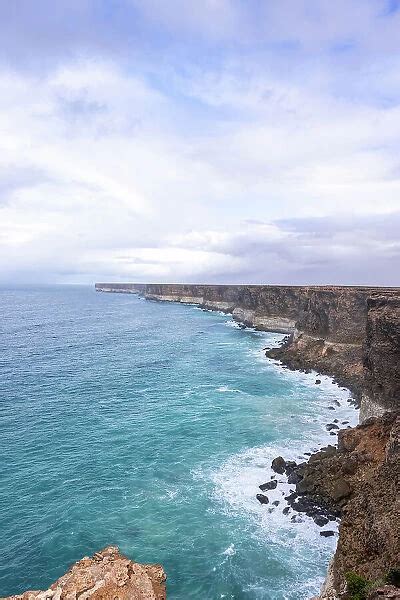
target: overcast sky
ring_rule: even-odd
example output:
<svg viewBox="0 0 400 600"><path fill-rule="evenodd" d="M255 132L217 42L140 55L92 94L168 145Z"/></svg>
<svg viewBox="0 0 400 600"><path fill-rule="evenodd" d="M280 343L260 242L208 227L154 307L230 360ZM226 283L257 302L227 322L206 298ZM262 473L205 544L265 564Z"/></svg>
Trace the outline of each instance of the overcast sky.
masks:
<svg viewBox="0 0 400 600"><path fill-rule="evenodd" d="M400 285L400 1L394 0L92 0L7 0L0 2L0 282L22 282L167 281L184 282L325 283Z"/></svg>

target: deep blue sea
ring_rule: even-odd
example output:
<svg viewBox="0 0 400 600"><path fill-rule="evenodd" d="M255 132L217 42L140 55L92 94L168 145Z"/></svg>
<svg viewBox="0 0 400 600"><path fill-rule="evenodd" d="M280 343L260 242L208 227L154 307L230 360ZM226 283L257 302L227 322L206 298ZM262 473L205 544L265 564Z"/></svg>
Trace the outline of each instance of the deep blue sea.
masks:
<svg viewBox="0 0 400 600"><path fill-rule="evenodd" d="M279 506L261 506L255 498L259 484L270 479L270 461L279 454L297 460L305 452L333 441L324 427L334 416L356 422L358 416L347 400L349 393L322 376L322 385L315 385L315 374L292 373L264 357L263 348L280 340L282 336L240 329L227 315L202 311L198 307L145 301L133 295L96 293L93 288L76 286L0 288L0 445L1 467L0 492L0 596L32 589L45 589L75 561L110 544L117 544L123 553L137 561L162 563L168 575L168 599L300 600L308 598L319 589L337 538L322 538L316 525L307 518L299 524L282 514L285 503L281 491L269 492L270 500L280 499Z"/></svg>

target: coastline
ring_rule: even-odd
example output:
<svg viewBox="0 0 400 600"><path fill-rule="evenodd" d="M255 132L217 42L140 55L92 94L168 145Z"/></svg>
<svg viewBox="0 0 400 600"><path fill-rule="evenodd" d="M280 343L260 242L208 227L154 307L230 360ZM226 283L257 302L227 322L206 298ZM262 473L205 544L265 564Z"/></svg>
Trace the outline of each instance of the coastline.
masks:
<svg viewBox="0 0 400 600"><path fill-rule="evenodd" d="M266 361L262 351L270 338L280 339L282 335L243 331L231 317L205 312L194 306L163 305L126 296L97 296L89 289L71 290L60 304L57 299L63 288L54 289L55 303L49 302L54 294L50 291L43 295L35 313L54 324L33 329L37 342L49 356L55 347L60 366L77 363L75 382L81 381L82 374L97 375L99 393L94 396L92 387L74 391L70 396L80 415L101 416L108 407L107 421L79 419L82 426L82 438L75 455L82 458L82 465L67 497L65 491L70 482L61 477L69 455L61 451L53 461L51 453L42 456L44 467L54 472L53 496L48 503L50 513L48 533L37 541L50 549L49 562L43 567L35 556L29 558L24 549L16 553L12 538L2 568L2 589L4 594L35 588L42 589L61 575L68 565L110 543L116 543L128 558L145 563L160 562L169 576L169 596L176 598L191 597L190 590L199 598L218 596L222 593L280 600L283 589L291 599L300 597L292 583L300 580L309 593L314 571L321 578L329 555L330 540L311 546L312 567L309 563L308 543L298 537L303 526L285 521L292 553L276 527L258 526L247 512L232 514L229 508L215 501L213 479L198 480L192 476L210 469L215 473L225 461L245 449L272 443L272 457L281 432L291 440L314 438L319 426L312 424L313 412L319 412L317 402L325 396L320 386L296 384L309 376L283 370L282 377L276 374L280 367L265 369L272 361ZM70 528L79 535L92 532L93 542L78 548L50 548L58 523L64 539L69 539ZM50 410L40 401L49 423L56 429L59 448L75 438L67 419L63 424L54 421L54 410ZM19 538L23 540L37 532L38 508L46 501L38 498L32 506L32 519L28 522L20 521ZM68 411L72 403L59 402L63 371L59 367L48 395L61 412ZM98 440L97 453L102 469L101 474L95 471L88 457L93 440ZM255 480L250 499L253 508L266 513L254 498L263 476ZM289 414L310 416L310 424L293 425ZM108 444L108 423L112 424L120 443ZM79 489L85 489L89 480L92 500L79 499ZM36 378L38 402L47 391ZM94 523L87 519L91 506L99 508ZM58 514L63 514L65 505L70 524L59 522ZM30 330L23 330L20 337L27 342L28 359ZM13 573L8 569L12 560L24 567ZM166 543L160 549L157 538L161 530ZM75 508L77 504L84 508L85 523ZM23 309L27 294L23 292L17 294ZM57 336L50 346L47 340L51 330ZM236 555L225 554L233 541ZM10 535L5 523L3 545ZM30 390L28 381L19 390ZM27 366L21 361L21 377ZM87 337L71 334L86 331ZM122 464L116 472L112 464ZM64 322L66 311L71 322ZM18 489L19 476L13 478ZM272 543L264 544L270 534ZM135 508L142 499L141 509Z"/></svg>
<svg viewBox="0 0 400 600"><path fill-rule="evenodd" d="M349 349L361 346L348 341L352 330L343 331L341 322L337 323L348 303L347 290L338 292L341 300L337 302L336 293L329 296L329 302L334 302L334 310L324 305L323 309L316 310L321 297L321 291L311 291L301 289L303 299L308 296L307 303L295 324L295 331L273 334L263 348L255 352L249 347L246 356L239 358L238 348L247 347L254 334L231 334L231 350L229 355L239 372L243 358L246 362L246 372L252 373L252 357L274 372L279 372L278 380L286 378L299 381L296 385L283 386L281 400L275 395L281 384L271 384L278 404L265 415L267 428L258 440L266 439L266 446L255 446L260 442L250 436L254 426L263 431L265 400L268 396L251 393L245 404L237 394L246 389L234 384L229 386L231 380L228 370L223 378L217 377L213 391L221 393L219 406L232 405L223 401L223 392L231 392L232 401L247 407L242 421L243 437L239 427L235 446L231 446L232 457L224 464L221 460L202 463L213 465L220 475L218 482L221 502L243 500L242 483L251 487L245 499L255 517L263 522L266 537L259 537L254 529L251 535L257 546L252 549L254 559L249 565L248 554L246 558L248 573L258 574L272 560L270 555L264 563L263 552L271 552L278 565L290 567L288 561L301 560L301 571L288 570L284 586L273 578L262 593L278 598L281 590L288 590L289 596L307 599L315 593L320 582L311 577L313 567L322 556L319 549L323 549L323 562L328 561L326 549L331 548L333 553L336 533L325 539L317 537L320 531L314 517L322 514L309 514L310 506L313 511L329 510L342 518L338 545L331 561L325 585L319 598L327 599L346 598L346 574L350 569L370 585L385 582L390 570L396 567L396 540L400 539L399 520L393 500L398 492L400 421L395 413L386 412L383 417L364 418L361 425L340 431L337 437L334 430L326 431L326 425L347 425L334 420L342 421L339 415L340 406L325 406L331 419L326 417L320 409L319 394L324 399L324 383L333 381L327 376L318 376L322 369L312 371L313 359L319 368L321 356L330 359L330 352L325 351L334 344L334 354L343 357ZM367 310L363 303L360 322L365 322L367 331L363 344L363 351L368 360L362 365L365 382L360 403L365 406L365 394L371 395L374 406L377 398L382 398L381 409L395 402L397 377L396 364L398 353L395 340L400 320L397 311L397 299L385 296L367 303ZM239 321L239 311L229 310L228 303L218 302L211 307L210 302L200 304L192 301L196 297L169 295L166 301L190 304L195 309L231 315L226 319L218 320L236 329L249 329L260 333L265 330L258 319L255 327L250 323L261 315L245 312L247 323ZM132 302L115 302L109 299L104 303L110 306L125 330L136 320L135 310L140 311L141 302L135 302L132 315ZM231 568L235 562L235 553L241 552L243 542L230 534L220 552L222 563L214 563L219 568ZM191 309L182 310L171 308L165 322L164 309L154 306L145 311L154 315L168 329L181 313L185 316ZM324 423L299 428L297 433L291 426L290 417L293 410L293 418L308 418L316 422L321 414ZM289 542L291 535L310 534L307 540L309 553L301 557L298 553L302 543ZM309 350L308 361L289 364L290 352L299 354ZM289 390L291 401L281 420L278 403L284 402L285 389ZM223 456L229 456L229 428L225 427L222 442ZM316 321L322 338L304 333L311 321ZM200 493L209 496L211 479L206 488L202 481L191 481ZM284 467L271 468L277 453L281 454ZM277 347L270 339L279 340L285 334L290 336L286 344ZM165 556L160 561L174 577L175 572ZM301 380L308 380L307 389L315 392L305 396ZM261 492L269 498L267 502L258 502L256 495ZM395 598L395 595L386 595L386 590L379 590L379 598ZM240 524L243 507L239 506L235 518ZM283 353L278 357L264 356L271 350ZM347 342L333 342L332 337L347 337ZM198 344L205 341L195 334L197 352L201 351ZM288 545L282 544L285 534L285 524L289 535ZM329 520L320 526L326 530L333 528ZM361 297L353 289L350 294L352 301ZM245 579L236 573L239 590ZM218 521L230 515L223 510L218 515ZM338 448L333 448L329 442L338 438ZM285 425L292 431L285 442ZM271 481L278 481L277 486L263 487ZM268 324L278 314L267 314ZM207 396L196 406L207 406ZM277 443L279 439L283 440L281 453ZM237 548L229 546L231 540L236 542ZM282 309L281 305L276 304L274 312ZM206 446L204 456L208 456L210 448ZM357 414L353 407L348 405L353 415ZM313 431L319 434L315 437L307 434ZM283 509L290 508L289 514L283 514ZM152 324L147 323L147 331L151 331ZM322 575L321 561L317 571ZM214 361L218 361L218 353L214 353ZM247 468L254 468L250 477ZM322 438L327 445L321 449ZM274 432L270 435L268 422ZM149 296L149 300L163 301ZM259 300L260 288L255 296ZM261 309L269 311L262 303ZM304 588L295 586L301 582ZM186 331L186 323L181 331ZM312 407L311 415L307 407ZM249 301L242 297L241 302ZM368 595L369 600L376 597ZM326 302L324 290L322 296Z"/></svg>
<svg viewBox="0 0 400 600"><path fill-rule="evenodd" d="M351 419L348 413L341 415L340 407L333 402L328 408L332 419L328 419L326 413L325 428L330 425L335 428L323 435L323 429L319 439L310 444L306 442L303 447L292 447L284 452L287 462L293 462L300 459L304 462L316 452L320 452L326 445L337 446L339 429L350 427L349 422L353 427L357 424L359 413L359 403L355 400L356 393L345 385L345 381L339 381L340 375L335 377L331 372L322 373L307 365L296 366L280 357L271 356L273 352L284 348L292 332L292 327L276 331L270 328L266 329L258 322L256 326L252 325L245 313L232 310L228 305L219 303L212 307L200 302L201 298L197 298L186 296L177 299L173 296L165 297L147 297L139 292L135 291L137 295L154 302L169 302L190 305L206 312L218 312L224 315L230 316L239 329L244 329L250 331L261 331L289 336L280 340L270 351L262 349L263 361L271 361L275 369L281 370L281 377L285 372L302 373L308 380L308 385L321 385L322 380L341 389L342 397L347 396L346 401L355 418ZM279 510L283 512L288 528L296 524L303 528L304 533L311 527L318 530L324 542L331 544L332 558L337 546L339 526L340 522L337 516L330 514L328 518L318 524L318 516L321 520L321 512L313 515L298 511L287 499L294 495L295 487L286 474L282 473L279 477L279 483L273 492L268 492L268 507L261 503L261 509L270 512L265 514L270 517L271 511L278 508L275 503L280 502ZM259 486L264 484L270 477L272 481L277 477L272 470L269 474L260 479L254 487L253 502L256 511L260 505L257 499L260 493ZM323 586L323 577L318 581ZM260 494L266 499L266 493ZM340 422L338 426L332 421ZM276 457L271 455L271 460ZM250 453L254 449L249 448ZM269 471L268 467L265 472Z"/></svg>
<svg viewBox="0 0 400 600"><path fill-rule="evenodd" d="M323 518L342 517L338 544L329 566L326 580L318 598L322 600L334 600L342 596L347 587L346 572L351 571L364 578L366 585L376 587L375 580L383 585L391 569L398 569L396 561L396 539L400 538L399 526L393 535L382 537L381 529L399 521L400 511L392 502L399 490L399 456L400 420L398 402L400 302L400 290L373 288L262 286L226 286L154 285L118 284L150 300L195 304L204 309L229 313L241 326L263 331L275 331L279 322L279 332L287 334L286 342L276 348L265 349L267 357L279 361L284 368L308 373L313 370L333 377L334 381L350 390L360 411L360 425L338 432L338 449L329 447L310 456L307 462L290 464L290 475L296 483L290 499L293 510ZM96 284L96 291L121 291L107 288L107 284ZM384 588L379 597L398 597L387 595ZM361 547L356 540L363 539Z"/></svg>
<svg viewBox="0 0 400 600"><path fill-rule="evenodd" d="M270 357L278 359L291 368L298 370L312 369L331 376L340 384L350 389L360 405L360 420L374 416L381 416L385 411L398 410L398 390L397 374L400 351L396 339L400 318L400 288L388 288L353 286L210 285L188 284L95 283L95 290L99 292L124 293L134 293L150 300L196 304L205 309L231 313L234 320L258 330L284 333L289 336L287 344L272 351ZM391 373L396 375L396 382L390 383Z"/></svg>

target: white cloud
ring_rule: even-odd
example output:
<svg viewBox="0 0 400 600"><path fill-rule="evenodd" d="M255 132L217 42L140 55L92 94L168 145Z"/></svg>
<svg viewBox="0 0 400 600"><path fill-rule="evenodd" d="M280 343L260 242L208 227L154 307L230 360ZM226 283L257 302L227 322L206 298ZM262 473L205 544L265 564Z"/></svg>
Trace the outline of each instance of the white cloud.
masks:
<svg viewBox="0 0 400 600"><path fill-rule="evenodd" d="M176 64L166 55L150 65L134 58L100 58L91 47L84 58L64 57L45 71L17 70L0 66L0 278L82 281L104 278L183 280L272 280L320 279L323 265L339 278L348 279L345 257L360 263L360 277L368 278L363 256L381 260L383 277L387 277L398 250L395 236L376 238L370 220L360 240L339 225L354 218L359 225L367 215L385 215L390 229L391 214L400 211L400 166L399 162L400 116L398 60L388 54L398 39L393 32L399 16L386 20L373 2L268 2L255 14L236 2L212 0L202 5L175 1L162 5L152 2L136 4L146 22L175 33L178 46L197 34L220 51L216 60L200 60L180 54ZM357 47L344 71L327 49L350 41ZM315 224L315 233L301 234L301 218ZM299 54L285 54L284 44L297 41ZM280 70L282 55L294 63L289 71ZM300 221L292 230L278 222L288 218ZM329 236L321 236L321 224L331 223ZM231 47L232 38L240 42L240 52Z"/></svg>

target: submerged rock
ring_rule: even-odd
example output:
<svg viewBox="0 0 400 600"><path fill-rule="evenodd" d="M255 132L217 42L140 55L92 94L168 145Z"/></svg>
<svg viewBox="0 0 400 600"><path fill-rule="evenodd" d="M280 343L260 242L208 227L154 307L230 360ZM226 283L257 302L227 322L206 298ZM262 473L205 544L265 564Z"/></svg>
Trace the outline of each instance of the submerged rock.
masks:
<svg viewBox="0 0 400 600"><path fill-rule="evenodd" d="M304 522L304 518L303 520L299 515L293 515L291 518L291 522L296 523L300 523Z"/></svg>
<svg viewBox="0 0 400 600"><path fill-rule="evenodd" d="M331 530L327 530L323 531L320 531L320 536L326 537L330 537L335 535L335 532Z"/></svg>

